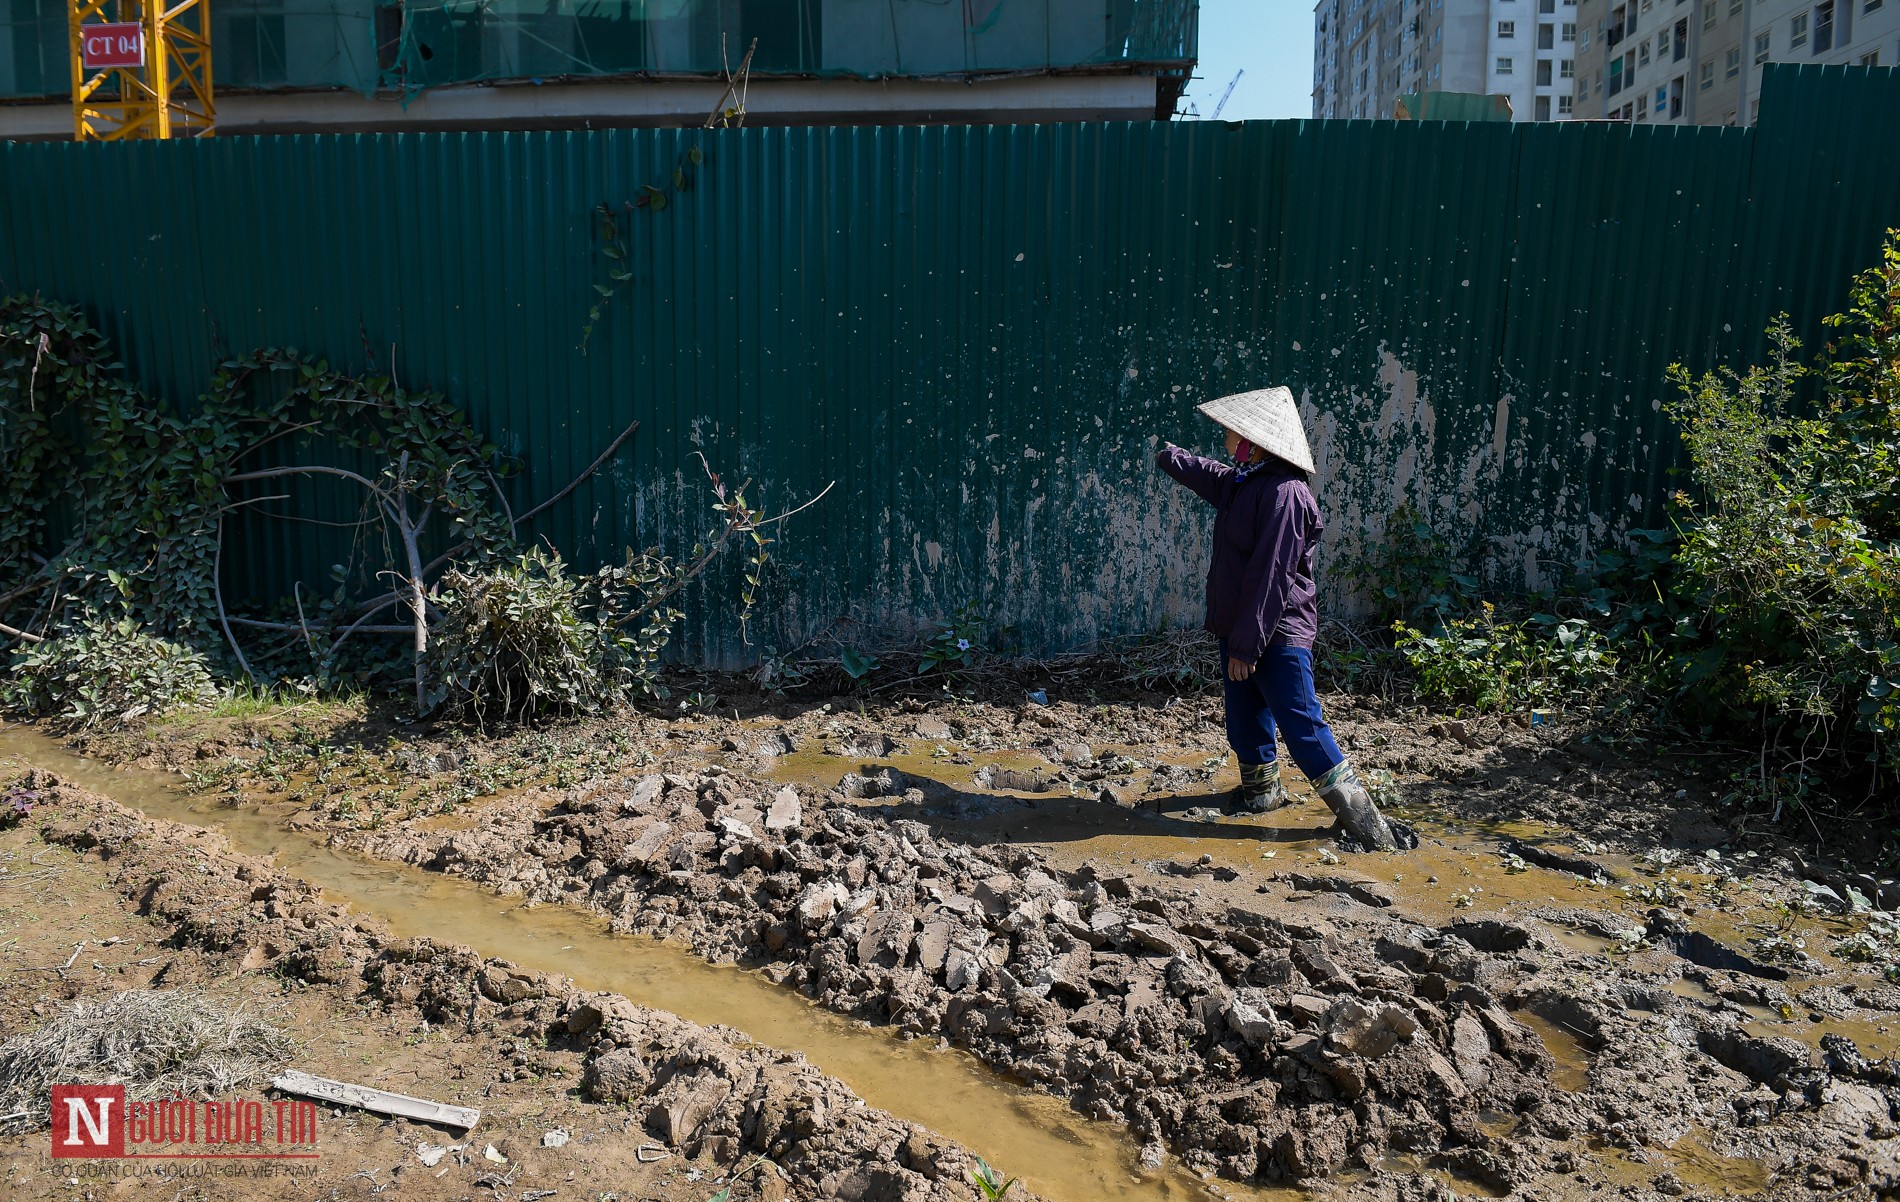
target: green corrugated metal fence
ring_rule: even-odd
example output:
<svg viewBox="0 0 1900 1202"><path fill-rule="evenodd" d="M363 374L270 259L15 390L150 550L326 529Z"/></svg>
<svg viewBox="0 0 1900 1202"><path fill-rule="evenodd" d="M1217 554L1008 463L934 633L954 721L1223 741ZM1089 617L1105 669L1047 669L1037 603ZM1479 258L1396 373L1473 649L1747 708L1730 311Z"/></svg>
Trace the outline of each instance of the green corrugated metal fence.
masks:
<svg viewBox="0 0 1900 1202"><path fill-rule="evenodd" d="M1771 314L1787 307L1810 336L1900 216L1900 168L1878 148L1900 144L1900 72L1773 67L1759 130L1369 122L410 135L0 147L0 275L7 286L80 302L114 336L138 381L174 398L196 395L221 352L288 344L355 368L394 364L404 384L445 390L526 464L516 500L545 496L633 417L644 423L633 447L540 530L574 559L616 558L625 544L685 546L708 518L692 453L760 484L775 507L839 486L786 533L758 643L787 648L828 630L861 638L853 622L900 628L971 602L1035 653L1196 617L1207 518L1148 466L1158 439L1213 446L1191 404L1217 393L1284 381L1301 394L1319 460L1329 564L1377 539L1394 505L1412 502L1504 583L1545 583L1629 525L1660 522L1677 446L1660 411L1669 361L1700 368L1755 352ZM660 213L633 218L635 279L582 352L579 332L603 272L592 211L665 174L688 144L705 150L697 186ZM267 599L326 579L337 549L302 528L251 525L227 565L231 589ZM705 661L748 657L715 587L695 601L682 650Z"/></svg>

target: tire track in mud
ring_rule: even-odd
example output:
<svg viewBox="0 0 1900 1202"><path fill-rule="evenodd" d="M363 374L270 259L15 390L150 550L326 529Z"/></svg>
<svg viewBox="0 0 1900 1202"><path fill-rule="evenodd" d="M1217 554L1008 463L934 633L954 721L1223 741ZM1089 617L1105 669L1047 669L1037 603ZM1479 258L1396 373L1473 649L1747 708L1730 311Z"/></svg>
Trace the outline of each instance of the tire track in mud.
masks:
<svg viewBox="0 0 1900 1202"><path fill-rule="evenodd" d="M572 792L550 810L517 801L484 812L479 830L357 832L348 841L371 854L469 878L501 893L595 909L620 930L685 940L703 957L746 964L833 1009L919 1036L948 1038L1008 1074L1069 1099L1085 1115L1126 1120L1154 1160L1169 1146L1192 1168L1246 1180L1298 1181L1371 1172L1398 1196L1411 1168L1434 1168L1503 1192L1579 1171L1579 1147L1612 1148L1653 1162L1653 1189L1698 1192L1696 1160L1736 1167L1693 1148L1716 1135L1776 1168L1777 1196L1806 1197L1900 1181L1891 1107L1900 1094L1874 1074L1857 1076L1795 1041L1754 1036L1736 1014L1634 981L1601 979L1600 967L1525 925L1473 915L1441 928L1343 901L1323 917L1299 922L1087 865L1064 872L1026 848L957 844L911 818L932 800L914 788L884 813L851 805L838 792L780 787L718 770L617 779ZM1581 1094L1557 1087L1550 1052L1518 1012L1580 1034L1594 1059Z"/></svg>
<svg viewBox="0 0 1900 1202"><path fill-rule="evenodd" d="M534 972L441 940L392 938L377 920L323 900L319 890L262 860L230 853L220 835L147 817L43 771L25 778L44 795L40 831L44 840L97 856L114 869L113 883L145 916L172 926L176 942L229 960L233 971L264 968L315 987L333 988L393 1008L409 1008L436 1025L481 1024L546 1046L583 1053L582 1096L605 1106L630 1106L653 1134L689 1157L705 1154L728 1166L747 1154L765 1154L784 1172L771 1196L818 1200L887 1198L903 1202L972 1202L979 1196L967 1178L977 1159L966 1148L863 1103L851 1089L798 1056L759 1045L737 1030L705 1027L607 992L577 990L566 977Z"/></svg>

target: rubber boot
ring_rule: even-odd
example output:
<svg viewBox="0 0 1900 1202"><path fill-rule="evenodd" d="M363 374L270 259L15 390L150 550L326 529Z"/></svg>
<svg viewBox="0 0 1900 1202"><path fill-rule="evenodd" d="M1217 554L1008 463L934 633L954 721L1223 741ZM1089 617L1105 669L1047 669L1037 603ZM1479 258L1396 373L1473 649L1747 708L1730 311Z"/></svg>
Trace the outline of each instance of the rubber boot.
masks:
<svg viewBox="0 0 1900 1202"><path fill-rule="evenodd" d="M1336 817L1343 833L1365 850L1396 851L1399 847L1393 830L1372 799L1349 762L1342 762L1314 783L1317 791Z"/></svg>
<svg viewBox="0 0 1900 1202"><path fill-rule="evenodd" d="M1263 764L1240 764L1241 785L1233 796L1233 807L1236 812L1244 814L1265 814L1283 807L1292 800L1281 782L1280 765L1277 760Z"/></svg>

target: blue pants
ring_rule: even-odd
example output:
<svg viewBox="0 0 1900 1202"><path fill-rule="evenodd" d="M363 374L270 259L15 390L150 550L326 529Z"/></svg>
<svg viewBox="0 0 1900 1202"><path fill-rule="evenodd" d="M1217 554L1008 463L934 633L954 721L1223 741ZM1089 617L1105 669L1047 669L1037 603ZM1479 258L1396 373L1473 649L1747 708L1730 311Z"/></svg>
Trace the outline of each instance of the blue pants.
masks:
<svg viewBox="0 0 1900 1202"><path fill-rule="evenodd" d="M1316 780L1345 760L1323 715L1314 687L1311 650L1282 644L1268 647L1246 681L1234 681L1227 675L1228 645L1222 639L1220 652L1225 701L1225 723L1229 743L1241 764L1266 764L1276 760L1276 731L1285 737L1291 757L1309 780Z"/></svg>

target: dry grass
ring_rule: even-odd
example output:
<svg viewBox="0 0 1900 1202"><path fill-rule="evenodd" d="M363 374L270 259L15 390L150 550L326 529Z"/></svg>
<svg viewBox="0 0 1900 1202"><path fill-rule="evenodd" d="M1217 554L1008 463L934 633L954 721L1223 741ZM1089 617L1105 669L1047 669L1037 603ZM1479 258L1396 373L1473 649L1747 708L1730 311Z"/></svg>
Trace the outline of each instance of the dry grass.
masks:
<svg viewBox="0 0 1900 1202"><path fill-rule="evenodd" d="M0 1133L44 1129L48 1120L52 1084L125 1084L131 1097L145 1099L181 1093L189 1097L210 1097L275 1071L289 1057L293 1044L283 1032L241 1009L231 1010L200 994L182 990L124 991L99 1002L75 1002L37 1029L0 1044Z"/></svg>
<svg viewBox="0 0 1900 1202"><path fill-rule="evenodd" d="M1175 629L1115 640L1107 644L1104 649L1121 673L1120 680L1148 688L1167 687L1197 691L1219 680L1221 675L1217 643L1213 637L1200 629Z"/></svg>

